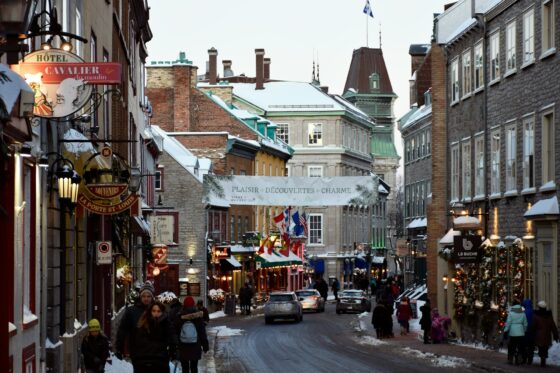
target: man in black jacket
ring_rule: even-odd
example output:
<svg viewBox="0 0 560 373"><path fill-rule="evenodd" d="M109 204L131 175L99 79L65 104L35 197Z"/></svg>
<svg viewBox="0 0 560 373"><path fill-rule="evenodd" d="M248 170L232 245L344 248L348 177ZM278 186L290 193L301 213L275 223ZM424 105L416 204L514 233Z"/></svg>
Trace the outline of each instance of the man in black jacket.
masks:
<svg viewBox="0 0 560 373"><path fill-rule="evenodd" d="M133 305L127 307L119 326L117 333L115 351L115 356L122 361L126 338L128 341L128 351L134 363L136 350L138 350L135 345L137 341L135 334L137 330L137 325L140 318L148 306L153 302L155 289L151 283L152 282L146 281L139 290L139 300Z"/></svg>

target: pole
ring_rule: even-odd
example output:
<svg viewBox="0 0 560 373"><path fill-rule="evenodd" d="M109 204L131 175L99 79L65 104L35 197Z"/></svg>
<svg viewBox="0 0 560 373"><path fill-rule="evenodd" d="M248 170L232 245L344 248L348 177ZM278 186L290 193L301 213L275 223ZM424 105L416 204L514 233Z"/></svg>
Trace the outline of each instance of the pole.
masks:
<svg viewBox="0 0 560 373"><path fill-rule="evenodd" d="M65 207L66 207L64 203L60 203L60 251L59 255L60 271L60 275L59 294L60 298L59 311L59 321L60 335L65 334L66 330L66 252L65 254L66 246L66 224Z"/></svg>
<svg viewBox="0 0 560 373"><path fill-rule="evenodd" d="M364 15L366 16L366 47L370 48L369 47L369 43L368 39L369 35L368 28L368 19L369 15L368 14Z"/></svg>

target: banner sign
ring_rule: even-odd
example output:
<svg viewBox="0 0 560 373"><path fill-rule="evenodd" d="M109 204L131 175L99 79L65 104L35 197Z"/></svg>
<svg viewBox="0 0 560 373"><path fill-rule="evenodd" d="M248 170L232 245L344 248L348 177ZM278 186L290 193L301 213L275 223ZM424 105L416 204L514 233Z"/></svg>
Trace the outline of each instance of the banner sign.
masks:
<svg viewBox="0 0 560 373"><path fill-rule="evenodd" d="M128 188L128 184L118 184L90 184L85 186L90 193L98 198L107 199L113 198L119 196L125 192Z"/></svg>
<svg viewBox="0 0 560 373"><path fill-rule="evenodd" d="M323 206L372 205L377 202L378 192L378 181L377 176L320 177L281 177L259 176L215 176L205 175L204 180L206 192L205 201L211 204L216 203L222 205L227 202L231 205L298 206Z"/></svg>
<svg viewBox="0 0 560 373"><path fill-rule="evenodd" d="M468 263L474 263L478 262L480 254L480 246L482 242L481 236L477 235L469 235L465 236L454 236L454 249L452 258L455 264Z"/></svg>

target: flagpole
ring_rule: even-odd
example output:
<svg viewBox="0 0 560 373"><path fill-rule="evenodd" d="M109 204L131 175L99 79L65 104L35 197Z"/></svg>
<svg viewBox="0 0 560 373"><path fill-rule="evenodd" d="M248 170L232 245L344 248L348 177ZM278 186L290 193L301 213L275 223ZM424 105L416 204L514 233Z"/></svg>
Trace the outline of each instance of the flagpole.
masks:
<svg viewBox="0 0 560 373"><path fill-rule="evenodd" d="M369 48L369 43L368 39L369 35L368 28L368 20L369 16L366 12L365 17L366 15L366 47Z"/></svg>

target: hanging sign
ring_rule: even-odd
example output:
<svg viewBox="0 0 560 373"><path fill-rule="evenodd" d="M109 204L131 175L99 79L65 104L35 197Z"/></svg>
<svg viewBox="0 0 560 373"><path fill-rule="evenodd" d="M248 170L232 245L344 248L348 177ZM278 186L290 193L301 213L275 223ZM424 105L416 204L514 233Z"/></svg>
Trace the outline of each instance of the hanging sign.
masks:
<svg viewBox="0 0 560 373"><path fill-rule="evenodd" d="M138 196L135 194L130 194L123 200L118 203L114 204L102 204L92 200L86 195L81 192L78 196L78 204L94 213L104 215L110 215L117 214L128 209L133 208L134 212L130 215L138 215L138 212L136 210L138 200Z"/></svg>
<svg viewBox="0 0 560 373"><path fill-rule="evenodd" d="M29 54L18 65L19 73L33 90L35 99L34 110L34 115L41 117L56 118L65 117L78 111L90 101L93 88L91 84L121 84L121 63L86 63L78 56L70 52L58 49L36 51Z"/></svg>
<svg viewBox="0 0 560 373"><path fill-rule="evenodd" d="M474 263L478 262L480 255L481 236L477 235L463 235L459 236L455 236L454 239L453 256L452 258L455 264L468 263Z"/></svg>
<svg viewBox="0 0 560 373"><path fill-rule="evenodd" d="M166 245L162 244L155 244L153 245L152 246L152 261L155 265L162 266L166 265L167 263L167 256L168 248Z"/></svg>
<svg viewBox="0 0 560 373"><path fill-rule="evenodd" d="M112 264L112 243L109 241L100 241L96 242L96 262L98 265L107 264Z"/></svg>

